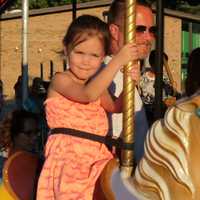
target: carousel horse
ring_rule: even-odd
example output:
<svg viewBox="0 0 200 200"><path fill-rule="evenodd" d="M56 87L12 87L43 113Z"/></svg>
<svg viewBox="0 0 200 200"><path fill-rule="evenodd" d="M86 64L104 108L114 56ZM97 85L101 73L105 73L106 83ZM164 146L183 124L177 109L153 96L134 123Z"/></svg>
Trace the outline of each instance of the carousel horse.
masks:
<svg viewBox="0 0 200 200"><path fill-rule="evenodd" d="M0 186L0 199L3 200L29 200L34 199L34 195L36 188L37 179L39 168L39 161L38 157L31 153L30 153L23 151L18 151L9 157L6 161L3 170L3 181Z"/></svg>
<svg viewBox="0 0 200 200"><path fill-rule="evenodd" d="M191 200L200 200L200 178L199 173L200 161L199 157L200 151L200 101L200 96L199 94L178 103L168 109L163 119L156 121L151 128L147 136L145 143L145 151L144 156L139 163L134 172L133 176L129 177L124 176L123 173L119 169L118 163L116 160L112 160L105 168L99 180L101 189L103 192L105 199L110 200L120 200L124 199L129 200Z"/></svg>

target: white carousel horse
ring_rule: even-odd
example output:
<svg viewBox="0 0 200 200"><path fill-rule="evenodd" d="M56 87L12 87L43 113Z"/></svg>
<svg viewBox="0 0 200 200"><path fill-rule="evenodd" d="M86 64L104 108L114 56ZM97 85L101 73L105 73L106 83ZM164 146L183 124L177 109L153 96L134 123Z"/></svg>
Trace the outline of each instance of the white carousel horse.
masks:
<svg viewBox="0 0 200 200"><path fill-rule="evenodd" d="M124 177L122 172L120 172L119 168L114 160L109 163L104 170L100 178L102 188L107 200L188 200L200 200L200 161L199 157L200 153L200 94L177 104L167 110L164 119L156 121L151 128L151 129L147 136L145 144L145 154L137 166L133 176L128 178Z"/></svg>

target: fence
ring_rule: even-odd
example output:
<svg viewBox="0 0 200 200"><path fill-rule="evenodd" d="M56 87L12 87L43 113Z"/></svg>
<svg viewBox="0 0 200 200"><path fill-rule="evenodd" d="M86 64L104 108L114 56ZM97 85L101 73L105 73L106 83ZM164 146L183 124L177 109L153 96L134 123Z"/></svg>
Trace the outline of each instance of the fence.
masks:
<svg viewBox="0 0 200 200"><path fill-rule="evenodd" d="M50 68L49 73L49 78L51 81L52 76L53 77L55 70L54 71L55 67L53 60L50 60L49 63L49 70ZM44 67L43 63L40 63L40 77L43 81L44 79ZM66 60L63 60L63 70L64 72L67 68L67 65Z"/></svg>

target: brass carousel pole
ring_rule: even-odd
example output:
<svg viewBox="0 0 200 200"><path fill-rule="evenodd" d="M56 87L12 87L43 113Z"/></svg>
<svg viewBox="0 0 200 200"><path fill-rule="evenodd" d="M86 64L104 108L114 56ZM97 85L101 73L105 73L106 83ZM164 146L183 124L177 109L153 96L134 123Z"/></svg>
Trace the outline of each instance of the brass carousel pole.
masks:
<svg viewBox="0 0 200 200"><path fill-rule="evenodd" d="M123 91L123 134L123 142L126 144L132 144L134 141L134 103L135 85L134 81L132 81L131 77L126 74L131 70L131 66L133 65L133 62L129 62L128 65L124 66ZM135 42L135 31L136 11L135 13L136 7L136 0L126 0L126 4L125 25L125 31L124 33L125 43L131 42L129 41ZM134 165L134 154L133 150L130 150L122 149L122 157L121 170L126 176L130 177L132 173Z"/></svg>

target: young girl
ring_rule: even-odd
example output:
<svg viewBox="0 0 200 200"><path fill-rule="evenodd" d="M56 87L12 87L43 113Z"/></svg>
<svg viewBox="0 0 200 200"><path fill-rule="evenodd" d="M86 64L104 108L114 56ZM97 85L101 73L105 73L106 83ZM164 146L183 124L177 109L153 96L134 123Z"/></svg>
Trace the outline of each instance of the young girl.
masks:
<svg viewBox="0 0 200 200"><path fill-rule="evenodd" d="M63 40L64 46L64 51L69 63L69 70L55 75L50 85L46 102L46 116L50 129L63 127L91 133L96 135L105 136L108 130L108 123L105 110L111 112L121 112L121 96L114 101L109 94L107 90L115 75L122 67L130 61L138 59L138 53L134 43L130 43L124 46L121 50L110 62L104 69L97 73L105 56L108 52L109 42L109 31L107 25L97 17L87 15L83 15L74 20L70 26ZM106 164L112 157L112 155L104 144L90 140L72 136L60 133L61 134L53 134L48 138L45 155L46 159L39 181L37 197L38 200L51 200L55 199L64 200L92 200L95 183L102 170ZM133 69L133 76L137 74Z"/></svg>

